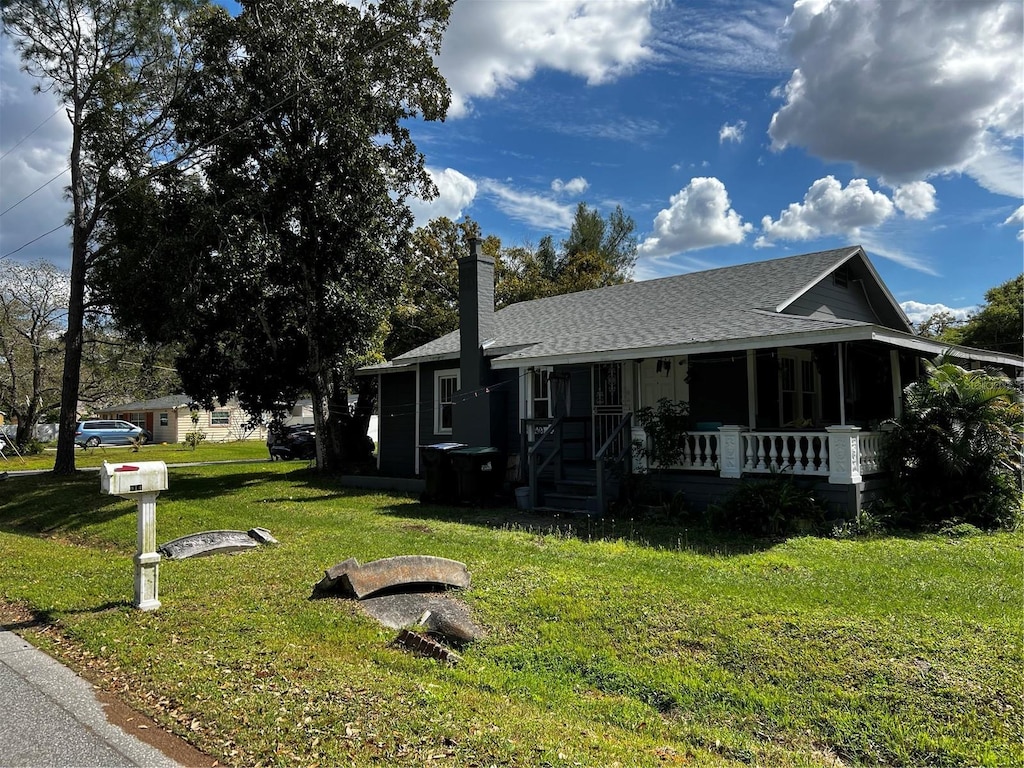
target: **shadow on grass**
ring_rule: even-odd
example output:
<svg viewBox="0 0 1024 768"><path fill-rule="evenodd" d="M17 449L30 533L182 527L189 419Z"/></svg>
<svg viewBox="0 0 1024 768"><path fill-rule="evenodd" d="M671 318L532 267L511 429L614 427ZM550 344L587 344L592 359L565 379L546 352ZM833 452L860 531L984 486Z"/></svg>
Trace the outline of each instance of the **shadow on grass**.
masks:
<svg viewBox="0 0 1024 768"><path fill-rule="evenodd" d="M710 531L703 523L687 521L669 524L630 519L610 515L600 518L570 514L542 514L505 507L457 507L416 503L410 498L410 503L381 507L378 512L392 517L418 521L431 520L478 526L494 530L515 532L592 542L626 541L636 545L664 550L687 551L695 554L725 556L746 555L770 549L784 542L785 538L762 538Z"/></svg>
<svg viewBox="0 0 1024 768"><path fill-rule="evenodd" d="M32 609L20 604L0 604L0 630L15 631L55 626L59 624L59 616L53 611ZM132 603L126 600L120 601L109 601L96 607L63 610L58 613L62 615L96 614L122 610L131 607Z"/></svg>

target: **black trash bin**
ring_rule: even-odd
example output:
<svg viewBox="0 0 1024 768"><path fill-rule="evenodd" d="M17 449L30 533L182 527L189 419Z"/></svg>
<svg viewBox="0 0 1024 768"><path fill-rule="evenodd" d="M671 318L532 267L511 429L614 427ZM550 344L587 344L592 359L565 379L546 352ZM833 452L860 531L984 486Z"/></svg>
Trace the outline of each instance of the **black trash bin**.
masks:
<svg viewBox="0 0 1024 768"><path fill-rule="evenodd" d="M452 451L466 447L466 444L451 442L420 446L421 470L424 478L425 486L420 500L424 502L455 502L458 496L457 480L450 455Z"/></svg>
<svg viewBox="0 0 1024 768"><path fill-rule="evenodd" d="M467 504L478 504L489 503L500 493L504 480L505 470L503 454L497 447L464 447L449 451L457 481L458 501Z"/></svg>

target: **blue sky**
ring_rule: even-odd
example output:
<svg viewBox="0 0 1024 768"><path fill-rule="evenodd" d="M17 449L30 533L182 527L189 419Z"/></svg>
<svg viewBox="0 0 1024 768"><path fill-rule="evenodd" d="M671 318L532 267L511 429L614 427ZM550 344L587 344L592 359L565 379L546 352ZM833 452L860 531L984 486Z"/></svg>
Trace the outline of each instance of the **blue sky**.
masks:
<svg viewBox="0 0 1024 768"><path fill-rule="evenodd" d="M438 199L414 206L420 224L437 215L470 216L508 245L536 244L546 233L563 238L580 200L606 213L618 204L635 220L641 245L635 277L640 279L860 243L911 318L945 307L963 313L981 302L985 291L1023 271L1024 5L1017 0L844 0L673 2L662 0L457 0L439 63L455 95L446 123L416 125L414 135L438 186ZM0 210L5 210L60 171L66 147L66 121L59 114L14 147L54 109L46 95L33 95L5 40L0 58ZM0 255L61 223L60 179L0 218ZM11 256L17 259L45 258L67 265L67 236L60 230Z"/></svg>

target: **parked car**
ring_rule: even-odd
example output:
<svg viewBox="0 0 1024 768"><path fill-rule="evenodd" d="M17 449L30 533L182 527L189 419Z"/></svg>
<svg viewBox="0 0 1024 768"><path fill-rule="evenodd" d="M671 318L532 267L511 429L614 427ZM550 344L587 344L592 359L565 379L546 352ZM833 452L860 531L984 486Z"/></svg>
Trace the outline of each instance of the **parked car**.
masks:
<svg viewBox="0 0 1024 768"><path fill-rule="evenodd" d="M271 460L279 459L283 460L298 459L312 460L315 456L315 429L313 425L282 426L273 425L268 431L267 444Z"/></svg>
<svg viewBox="0 0 1024 768"><path fill-rule="evenodd" d="M138 442L146 443L152 441L152 435L149 431L129 422L121 420L103 420L98 419L79 422L76 426L74 442L83 448L104 445L127 445Z"/></svg>

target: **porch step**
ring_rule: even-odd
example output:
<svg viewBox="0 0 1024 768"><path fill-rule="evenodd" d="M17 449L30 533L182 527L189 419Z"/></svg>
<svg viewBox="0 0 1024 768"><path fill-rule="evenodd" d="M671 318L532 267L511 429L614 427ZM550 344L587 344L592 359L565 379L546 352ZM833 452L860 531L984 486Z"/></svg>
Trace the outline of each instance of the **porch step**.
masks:
<svg viewBox="0 0 1024 768"><path fill-rule="evenodd" d="M549 507L560 510L574 510L594 514L598 513L596 496L554 491L544 491L543 496L543 505Z"/></svg>

